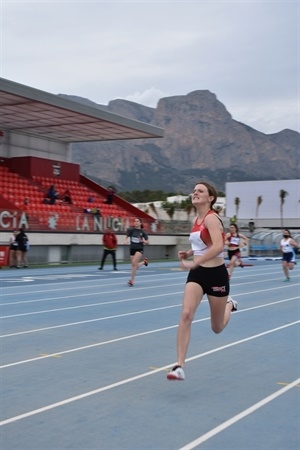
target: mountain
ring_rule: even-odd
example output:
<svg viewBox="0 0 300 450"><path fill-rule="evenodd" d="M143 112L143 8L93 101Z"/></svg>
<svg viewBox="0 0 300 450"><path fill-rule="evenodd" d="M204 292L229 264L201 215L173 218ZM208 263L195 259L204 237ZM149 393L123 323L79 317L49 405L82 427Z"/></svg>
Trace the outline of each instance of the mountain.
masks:
<svg viewBox="0 0 300 450"><path fill-rule="evenodd" d="M299 165L300 133L290 130L284 130L278 133L267 135L233 119L222 103L217 99L216 95L207 90L197 90L186 95L162 98L155 109L125 100L113 100L107 105L99 105L89 100L79 97L62 95L64 97L124 116L164 128L165 132L164 138L86 143L73 143L73 162L79 163L84 174L105 186L112 184L120 191L142 190L146 189L173 192L189 193L196 182L205 179L214 183L218 189L224 191L226 181L247 181L289 179L299 178Z"/></svg>

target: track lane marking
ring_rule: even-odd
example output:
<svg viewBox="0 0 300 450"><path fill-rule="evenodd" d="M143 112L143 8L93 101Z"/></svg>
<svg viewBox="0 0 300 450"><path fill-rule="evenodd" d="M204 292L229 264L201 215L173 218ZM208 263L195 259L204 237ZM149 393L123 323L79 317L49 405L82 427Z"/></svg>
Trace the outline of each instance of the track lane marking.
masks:
<svg viewBox="0 0 300 450"><path fill-rule="evenodd" d="M247 416L251 414L285 393L299 384L300 378L299 378L288 384L286 387L285 387L274 393L266 397L260 401L224 422L198 438L186 445L180 448L179 450L191 450L208 440L239 421Z"/></svg>
<svg viewBox="0 0 300 450"><path fill-rule="evenodd" d="M18 332L2 335L0 335L0 339L5 338L34 333L46 331L50 330L79 325L113 319L122 317L126 317L145 313L149 313L168 309L182 307L181 301L180 303L163 307L131 312L110 316L101 317L82 321L74 322L58 325L29 330ZM299 296L290 298L276 301L265 304L247 308L240 310L236 311L234 315L244 312L262 308L283 303L290 301L299 299ZM192 322L197 323L203 319L199 319ZM202 302L207 302L207 300L202 300Z"/></svg>
<svg viewBox="0 0 300 450"><path fill-rule="evenodd" d="M141 379L161 372L173 366L176 363L172 363L158 369L152 370L139 375L134 376L88 392L57 402L45 406L1 421L0 426L2 426L39 414L83 399L109 390ZM292 323L281 326L231 343L205 352L186 359L186 363L235 346L284 329L300 323L300 320ZM300 378L284 388L280 391L285 392L296 385L300 382ZM226 421L231 423L220 429L221 431L235 422ZM187 450L195 447L186 447L179 450ZM276 399L276 393L266 398L268 399L274 395ZM223 426L221 425L213 430L216 430ZM241 414L234 417L243 417ZM251 410L252 407L245 411ZM195 446L200 444L197 443ZM237 419L236 421L241 419Z"/></svg>
<svg viewBox="0 0 300 450"><path fill-rule="evenodd" d="M39 311L34 311L26 313L14 314L12 315L0 316L0 319L4 319L24 316L29 315L41 314L45 313L61 311L75 309L85 308L97 306L107 306L113 304L124 303L152 298L167 296L176 295L183 295L183 288L182 290L170 293L156 294L151 295L125 299L108 301L109 302L100 302L96 303L73 306ZM286 286L285 286L262 289L254 291L235 294L230 292L233 296L237 295L238 297L242 296L249 295L281 289L285 289L292 285ZM79 295L60 297L59 299L74 298L84 296L83 293ZM22 302L16 302L14 303L2 304L1 306L7 306L19 304ZM55 298L46 299L44 300L57 300L59 297L53 297ZM36 302L36 300L25 302L23 303L27 303ZM174 284L163 286L165 287L174 286ZM114 292L108 292L111 293L120 293L120 291L116 291Z"/></svg>

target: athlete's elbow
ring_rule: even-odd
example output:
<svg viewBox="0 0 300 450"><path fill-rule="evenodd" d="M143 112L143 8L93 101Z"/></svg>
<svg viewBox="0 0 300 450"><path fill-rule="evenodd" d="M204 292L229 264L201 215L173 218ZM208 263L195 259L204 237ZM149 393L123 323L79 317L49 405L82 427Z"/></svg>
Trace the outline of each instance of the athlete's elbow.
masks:
<svg viewBox="0 0 300 450"><path fill-rule="evenodd" d="M216 255L217 255L224 251L224 245L222 244L217 244L215 247L215 251Z"/></svg>

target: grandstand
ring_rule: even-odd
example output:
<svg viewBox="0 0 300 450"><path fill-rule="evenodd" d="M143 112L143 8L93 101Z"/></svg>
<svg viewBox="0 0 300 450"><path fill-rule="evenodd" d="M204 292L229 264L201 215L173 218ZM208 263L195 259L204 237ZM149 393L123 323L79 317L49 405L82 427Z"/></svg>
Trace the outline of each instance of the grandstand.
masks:
<svg viewBox="0 0 300 450"><path fill-rule="evenodd" d="M114 231L124 231L132 221L133 217L138 215L143 217L147 231L151 232L151 225L155 220L150 216L133 207L130 203L115 195L113 204L106 204L107 190L80 174L80 167L76 164L59 162L32 157L23 157L8 159L2 158L0 165L1 185L0 208L8 211L12 219L10 228L19 227L24 225L27 230L47 232L74 232L78 231L87 232L102 231L108 224L113 227ZM53 204L47 204L47 193L50 185L55 185L56 190L61 194L68 189L71 194L72 204L65 202L62 197ZM61 171L71 175L71 179L62 177ZM88 197L93 197L93 204L88 201ZM99 210L101 214L93 213L93 210ZM53 166L57 176L53 175ZM42 176L36 174L45 172ZM24 204L26 198L28 203Z"/></svg>
<svg viewBox="0 0 300 450"><path fill-rule="evenodd" d="M89 106L76 102L1 78L0 83L0 221L0 242L6 245L13 229L23 226L30 237L30 262L42 263L78 261L91 261L99 259L99 234L109 225L118 233L123 234L136 216L142 217L147 233L158 234L159 230L156 219L115 195L113 204L106 204L108 190L81 174L79 165L72 162L72 143L127 139L163 138L163 130L157 127L113 114L99 108ZM67 203L61 198L53 204L48 204L45 200L49 187L54 184L59 193L70 190L73 203ZM169 250L157 248L151 251L157 257L164 256ZM120 246L117 257L122 260L128 257L125 249ZM88 202L88 197L93 197L94 203ZM94 213L94 209L100 210L100 214Z"/></svg>

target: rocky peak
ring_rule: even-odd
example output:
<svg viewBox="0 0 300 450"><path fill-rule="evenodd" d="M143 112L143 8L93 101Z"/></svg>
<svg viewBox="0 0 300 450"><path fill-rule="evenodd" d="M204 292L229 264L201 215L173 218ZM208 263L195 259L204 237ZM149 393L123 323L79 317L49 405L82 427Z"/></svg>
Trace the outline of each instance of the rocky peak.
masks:
<svg viewBox="0 0 300 450"><path fill-rule="evenodd" d="M284 130L275 134L267 135L233 119L222 103L217 99L216 95L207 90L197 90L185 95L172 96L160 99L156 108L151 108L121 99L111 101L106 108L110 112L162 127L165 131L164 138L132 141L91 143L85 144L79 143L73 145L73 161L80 163L86 174L97 178L103 184L115 184L120 190L149 189L161 189L166 191L189 192L194 181L204 177L215 183L219 190L224 190L226 181L249 181L273 179L293 179L299 177L299 133L291 130Z"/></svg>

